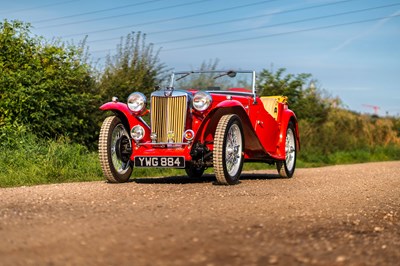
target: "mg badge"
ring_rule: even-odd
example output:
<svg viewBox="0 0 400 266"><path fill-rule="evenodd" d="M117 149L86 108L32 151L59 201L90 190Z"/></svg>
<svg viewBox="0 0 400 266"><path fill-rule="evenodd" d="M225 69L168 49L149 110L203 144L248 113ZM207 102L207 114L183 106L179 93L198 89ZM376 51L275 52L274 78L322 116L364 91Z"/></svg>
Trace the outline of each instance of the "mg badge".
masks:
<svg viewBox="0 0 400 266"><path fill-rule="evenodd" d="M172 87L166 87L166 89L164 91L164 96L168 97L172 96L172 95L174 88Z"/></svg>

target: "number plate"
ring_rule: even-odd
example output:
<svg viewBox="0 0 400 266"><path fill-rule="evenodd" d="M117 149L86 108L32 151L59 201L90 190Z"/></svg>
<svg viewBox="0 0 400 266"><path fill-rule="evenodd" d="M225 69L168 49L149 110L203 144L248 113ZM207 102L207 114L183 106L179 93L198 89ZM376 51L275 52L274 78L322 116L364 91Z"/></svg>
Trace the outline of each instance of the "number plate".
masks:
<svg viewBox="0 0 400 266"><path fill-rule="evenodd" d="M135 156L134 159L135 167L159 167L180 168L185 168L185 161L184 157L180 156L162 157L164 156Z"/></svg>

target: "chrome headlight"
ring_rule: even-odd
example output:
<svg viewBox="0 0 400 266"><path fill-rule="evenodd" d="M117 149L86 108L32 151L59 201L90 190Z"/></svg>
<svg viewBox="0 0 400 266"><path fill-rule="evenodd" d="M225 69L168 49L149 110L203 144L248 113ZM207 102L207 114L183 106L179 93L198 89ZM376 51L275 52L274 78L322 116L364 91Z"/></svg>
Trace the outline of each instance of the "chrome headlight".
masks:
<svg viewBox="0 0 400 266"><path fill-rule="evenodd" d="M142 140L145 134L145 131L143 127L139 125L134 126L131 130L131 135L132 137L136 142L141 140L141 138Z"/></svg>
<svg viewBox="0 0 400 266"><path fill-rule="evenodd" d="M139 92L135 92L131 94L130 94L127 101L128 107L130 110L136 113L138 113L144 110L146 106L146 99L145 95Z"/></svg>
<svg viewBox="0 0 400 266"><path fill-rule="evenodd" d="M212 98L210 94L201 90L194 95L192 105L193 103L193 107L198 111L204 111L210 106L212 102Z"/></svg>

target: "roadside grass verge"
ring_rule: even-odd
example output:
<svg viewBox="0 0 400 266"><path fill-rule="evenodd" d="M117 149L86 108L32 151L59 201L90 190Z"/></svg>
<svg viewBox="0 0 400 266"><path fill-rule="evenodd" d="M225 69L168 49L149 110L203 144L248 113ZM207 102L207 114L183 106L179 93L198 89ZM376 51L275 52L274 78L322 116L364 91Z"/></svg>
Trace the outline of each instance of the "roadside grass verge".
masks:
<svg viewBox="0 0 400 266"><path fill-rule="evenodd" d="M400 160L400 146L390 145L385 147L377 147L360 149L348 151L339 151L325 155L317 152L300 153L299 159L297 163L297 167L318 167L330 165L346 164L363 163L369 162L388 161Z"/></svg>
<svg viewBox="0 0 400 266"><path fill-rule="evenodd" d="M97 159L97 153L89 152L85 146L69 143L65 140L49 141L45 142L38 140L33 136L29 136L18 143L13 143L12 147L1 147L0 160L0 187L6 187L68 182L85 181L101 180L101 171Z"/></svg>
<svg viewBox="0 0 400 266"><path fill-rule="evenodd" d="M72 182L94 181L104 180L99 163L97 152L90 151L83 145L71 143L66 139L43 141L37 138L32 134L27 134L9 143L2 143L0 147L0 187L28 186L42 184ZM297 164L297 168L308 167L318 167L328 165L358 163L378 161L400 160L400 147L394 146L370 148L368 149L336 152L328 155L300 152ZM160 169L143 168L134 170L131 178L141 177L186 175L185 170L173 169ZM275 169L275 166L271 166L263 163L245 163L243 171L267 169ZM212 173L212 168L206 170L206 173Z"/></svg>

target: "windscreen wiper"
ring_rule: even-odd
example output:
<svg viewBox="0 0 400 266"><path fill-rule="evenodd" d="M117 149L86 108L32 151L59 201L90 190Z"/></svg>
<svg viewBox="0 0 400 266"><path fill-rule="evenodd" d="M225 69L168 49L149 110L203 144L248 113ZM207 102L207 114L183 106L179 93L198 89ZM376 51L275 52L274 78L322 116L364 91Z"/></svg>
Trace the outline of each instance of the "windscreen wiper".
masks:
<svg viewBox="0 0 400 266"><path fill-rule="evenodd" d="M218 75L212 78L215 79L216 79L227 75L232 78L236 76L237 73L234 71L229 71Z"/></svg>
<svg viewBox="0 0 400 266"><path fill-rule="evenodd" d="M195 72L192 72L194 71L185 73L180 77L175 80L176 81L177 81L186 77Z"/></svg>

